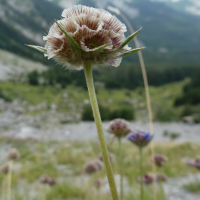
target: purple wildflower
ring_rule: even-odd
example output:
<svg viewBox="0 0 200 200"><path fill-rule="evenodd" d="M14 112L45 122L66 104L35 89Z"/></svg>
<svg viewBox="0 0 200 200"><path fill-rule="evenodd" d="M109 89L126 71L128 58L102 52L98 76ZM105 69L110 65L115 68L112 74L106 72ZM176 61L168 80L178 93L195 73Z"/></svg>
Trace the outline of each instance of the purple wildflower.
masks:
<svg viewBox="0 0 200 200"><path fill-rule="evenodd" d="M137 132L129 134L128 137L128 139L132 142L137 146L140 148L142 148L146 146L152 139L152 135L148 132L144 132L139 130Z"/></svg>
<svg viewBox="0 0 200 200"><path fill-rule="evenodd" d="M124 137L130 133L131 133L131 129L129 124L126 120L118 118L113 120L112 120L109 125L107 130L108 130L109 133L113 134L117 137L119 138Z"/></svg>
<svg viewBox="0 0 200 200"><path fill-rule="evenodd" d="M167 158L165 156L157 154L158 155L154 155L153 159L152 157L152 162L154 162L157 167L161 167L164 166L167 160Z"/></svg>
<svg viewBox="0 0 200 200"><path fill-rule="evenodd" d="M155 176L149 173L146 173L148 174L144 174L142 177L142 180L141 179L139 176L138 178L139 183L140 181L143 181L145 184L149 184L153 182L155 180Z"/></svg>
<svg viewBox="0 0 200 200"><path fill-rule="evenodd" d="M190 166L191 166L195 167L200 170L200 158L197 158L188 162L186 163Z"/></svg>

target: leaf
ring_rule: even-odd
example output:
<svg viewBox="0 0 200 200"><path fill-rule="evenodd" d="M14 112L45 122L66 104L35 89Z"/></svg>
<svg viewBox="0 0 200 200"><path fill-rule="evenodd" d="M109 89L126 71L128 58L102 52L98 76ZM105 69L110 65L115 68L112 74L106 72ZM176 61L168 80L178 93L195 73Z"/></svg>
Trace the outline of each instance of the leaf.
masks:
<svg viewBox="0 0 200 200"><path fill-rule="evenodd" d="M47 51L44 47L32 45L26 45L41 52L45 54L47 54Z"/></svg>
<svg viewBox="0 0 200 200"><path fill-rule="evenodd" d="M119 51L131 41L141 30L141 27L139 30L135 32L131 35L120 45L116 51L117 53Z"/></svg>
<svg viewBox="0 0 200 200"><path fill-rule="evenodd" d="M124 53L123 53L119 56L117 57L124 57L136 52L137 52L145 48L144 46L143 48L139 48L133 49Z"/></svg>
<svg viewBox="0 0 200 200"><path fill-rule="evenodd" d="M70 46L74 52L79 52L79 53L83 51L73 38L68 34L66 30L61 24L56 21L57 26L61 29L68 39Z"/></svg>
<svg viewBox="0 0 200 200"><path fill-rule="evenodd" d="M107 44L105 44L97 48L94 52L95 53L99 53L104 50L107 46Z"/></svg>

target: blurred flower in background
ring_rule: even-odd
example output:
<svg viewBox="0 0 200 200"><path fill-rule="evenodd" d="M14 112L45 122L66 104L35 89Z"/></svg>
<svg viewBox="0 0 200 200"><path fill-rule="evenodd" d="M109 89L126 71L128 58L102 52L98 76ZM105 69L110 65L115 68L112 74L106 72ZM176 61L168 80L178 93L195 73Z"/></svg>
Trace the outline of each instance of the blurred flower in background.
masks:
<svg viewBox="0 0 200 200"><path fill-rule="evenodd" d="M109 133L113 134L117 137L119 138L127 136L130 132L131 134L131 128L129 124L126 120L118 118L119 119L115 119L110 122L108 127L107 130Z"/></svg>
<svg viewBox="0 0 200 200"><path fill-rule="evenodd" d="M155 154L151 160L153 162L154 162L157 167L161 167L164 166L167 160L167 157L166 157L162 155L156 154L156 156Z"/></svg>
<svg viewBox="0 0 200 200"><path fill-rule="evenodd" d="M10 149L7 153L7 158L10 160L16 160L20 158L20 154L18 150L13 148L14 149Z"/></svg>
<svg viewBox="0 0 200 200"><path fill-rule="evenodd" d="M89 174L99 171L97 170L101 170L103 167L103 165L101 161L99 160L95 160L88 162L84 167L84 172Z"/></svg>
<svg viewBox="0 0 200 200"><path fill-rule="evenodd" d="M197 158L188 162L186 163L190 166L191 166L195 167L200 170L200 158Z"/></svg>
<svg viewBox="0 0 200 200"><path fill-rule="evenodd" d="M140 148L142 148L148 145L148 144L152 139L152 135L148 132L144 132L140 130L138 130L134 133L132 133L128 135L128 139L134 144Z"/></svg>

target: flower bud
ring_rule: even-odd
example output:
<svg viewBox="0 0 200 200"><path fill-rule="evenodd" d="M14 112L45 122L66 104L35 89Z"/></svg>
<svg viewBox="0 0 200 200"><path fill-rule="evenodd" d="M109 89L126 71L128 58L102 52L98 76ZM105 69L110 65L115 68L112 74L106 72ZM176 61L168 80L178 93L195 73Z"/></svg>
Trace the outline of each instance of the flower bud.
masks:
<svg viewBox="0 0 200 200"><path fill-rule="evenodd" d="M130 132L131 134L131 129L129 124L126 120L118 118L119 119L112 120L109 125L107 129L109 133L113 134L117 137L119 138L127 136Z"/></svg>
<svg viewBox="0 0 200 200"><path fill-rule="evenodd" d="M134 144L140 148L142 148L148 145L148 144L152 139L152 135L150 133L146 132L145 132L138 130L137 132L129 134L128 137L129 140Z"/></svg>
<svg viewBox="0 0 200 200"><path fill-rule="evenodd" d="M12 160L16 160L20 158L20 154L18 150L16 149L10 149L7 153L7 155L8 159Z"/></svg>
<svg viewBox="0 0 200 200"><path fill-rule="evenodd" d="M1 168L0 171L5 174L7 174L8 173L10 168L8 164L4 164Z"/></svg>
<svg viewBox="0 0 200 200"><path fill-rule="evenodd" d="M84 167L84 171L85 173L89 173L90 174L102 169L103 167L103 165L101 161L99 160L94 160L92 161L87 163Z"/></svg>
<svg viewBox="0 0 200 200"><path fill-rule="evenodd" d="M144 182L145 184L149 184L153 182L155 180L155 176L149 173L146 174L145 173L142 177L142 180L141 179L140 177L138 177L138 181L142 181Z"/></svg>
<svg viewBox="0 0 200 200"><path fill-rule="evenodd" d="M158 155L156 155L152 158L152 162L154 162L157 167L161 167L164 166L167 160L167 158L165 156L157 154Z"/></svg>

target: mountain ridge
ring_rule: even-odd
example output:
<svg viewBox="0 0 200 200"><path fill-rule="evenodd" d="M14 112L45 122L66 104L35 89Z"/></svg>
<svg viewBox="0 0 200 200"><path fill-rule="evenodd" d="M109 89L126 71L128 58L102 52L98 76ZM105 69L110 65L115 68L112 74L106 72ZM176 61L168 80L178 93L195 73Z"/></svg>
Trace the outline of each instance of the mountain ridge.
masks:
<svg viewBox="0 0 200 200"><path fill-rule="evenodd" d="M129 8L129 12L124 12L125 9L121 9L124 14L128 17L135 29L139 29L142 25L144 27L138 36L138 38L147 48L143 52L145 61L149 67L166 65L170 66L183 65L198 65L200 64L198 52L199 52L200 40L200 28L198 25L198 21L199 17L180 12L173 9L167 5L160 2L152 2L149 0L137 1L125 0L126 8ZM48 30L50 26L49 23L55 19L60 19L61 17L62 8L57 5L52 0L51 2L44 0L3 0L0 2L1 10L4 10L4 17L1 17L0 22L1 33L0 42L0 48L13 52L17 54L34 60L38 60L48 65L53 65L52 61L49 61L41 54L23 45L26 44L44 45L42 39L43 31ZM106 7L107 5L116 6L122 1L118 0L113 3L109 0L104 0L100 2ZM138 59L137 56L129 56L125 60L130 63L138 63ZM82 0L82 4L88 5L95 7L95 4L93 0ZM128 13L130 13L134 11L134 18L130 17ZM127 37L130 33L129 31L126 34ZM19 6L23 5L24 10ZM134 42L130 45L134 47ZM124 5L122 2L120 5Z"/></svg>

